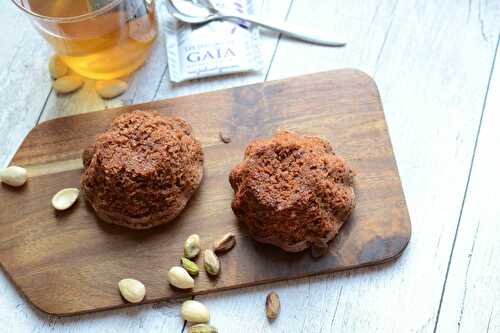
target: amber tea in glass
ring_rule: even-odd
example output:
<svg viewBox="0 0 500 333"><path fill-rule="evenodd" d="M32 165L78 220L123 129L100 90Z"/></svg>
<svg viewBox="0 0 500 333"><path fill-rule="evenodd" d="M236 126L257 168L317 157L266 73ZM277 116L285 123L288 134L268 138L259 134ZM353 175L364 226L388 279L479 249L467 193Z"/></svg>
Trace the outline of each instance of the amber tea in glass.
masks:
<svg viewBox="0 0 500 333"><path fill-rule="evenodd" d="M153 0L12 0L17 6L30 15L35 26L65 63L75 72L83 76L95 79L111 79L125 76L135 71L144 63L150 52L158 32L157 20Z"/></svg>

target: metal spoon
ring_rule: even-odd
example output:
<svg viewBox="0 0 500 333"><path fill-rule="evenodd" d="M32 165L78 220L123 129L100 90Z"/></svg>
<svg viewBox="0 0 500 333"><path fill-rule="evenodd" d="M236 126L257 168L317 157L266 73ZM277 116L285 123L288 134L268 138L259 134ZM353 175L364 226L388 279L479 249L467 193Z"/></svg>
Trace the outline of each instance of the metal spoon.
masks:
<svg viewBox="0 0 500 333"><path fill-rule="evenodd" d="M203 0L207 7L202 7L188 1L180 0L165 0L167 9L174 18L187 23L196 24L201 24L216 20L243 20L276 31L293 38L320 45L333 46L341 47L347 44L344 42L333 41L328 38L317 37L318 33L303 33L301 29L296 28L286 23L272 23L266 20L258 18L254 16L233 12L223 12L215 7L210 0Z"/></svg>

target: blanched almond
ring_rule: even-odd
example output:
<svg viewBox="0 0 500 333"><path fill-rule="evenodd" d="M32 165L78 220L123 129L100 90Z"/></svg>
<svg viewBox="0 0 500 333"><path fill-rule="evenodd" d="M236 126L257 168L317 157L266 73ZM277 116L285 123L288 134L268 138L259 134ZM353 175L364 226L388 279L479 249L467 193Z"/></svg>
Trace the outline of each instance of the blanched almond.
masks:
<svg viewBox="0 0 500 333"><path fill-rule="evenodd" d="M116 97L122 94L127 90L128 86L126 82L120 80L116 80L101 81L97 81L95 87L97 92L102 98L109 99Z"/></svg>
<svg viewBox="0 0 500 333"><path fill-rule="evenodd" d="M190 289L194 287L194 280L184 268L176 266L174 266L168 271L167 278L169 283L175 287L179 288L180 289Z"/></svg>
<svg viewBox="0 0 500 333"><path fill-rule="evenodd" d="M55 91L61 94L65 94L73 92L77 90L82 87L83 83L84 83L82 78L76 75L68 75L59 78L53 82L53 87Z"/></svg>
<svg viewBox="0 0 500 333"><path fill-rule="evenodd" d="M146 291L144 284L137 280L129 278L120 280L118 284L119 290L121 294L128 302L133 303L139 303L144 299Z"/></svg>
<svg viewBox="0 0 500 333"><path fill-rule="evenodd" d="M209 321L210 317L207 307L203 304L197 301L191 300L183 302L181 309L181 314L183 319L189 322L198 323L205 323Z"/></svg>
<svg viewBox="0 0 500 333"><path fill-rule="evenodd" d="M27 172L27 170L21 167L15 166L11 166L5 169L1 170L0 171L0 180L1 182L11 186L18 187L24 185L28 177Z"/></svg>
<svg viewBox="0 0 500 333"><path fill-rule="evenodd" d="M49 70L50 74L53 79L57 79L66 75L68 71L68 66L61 60L59 56L55 55L53 56L52 56L49 62Z"/></svg>

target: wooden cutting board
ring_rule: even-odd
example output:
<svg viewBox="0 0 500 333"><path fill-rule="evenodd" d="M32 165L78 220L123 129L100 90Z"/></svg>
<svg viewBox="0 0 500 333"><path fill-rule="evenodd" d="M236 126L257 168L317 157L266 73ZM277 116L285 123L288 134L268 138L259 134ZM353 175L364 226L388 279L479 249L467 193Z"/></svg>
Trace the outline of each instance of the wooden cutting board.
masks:
<svg viewBox="0 0 500 333"><path fill-rule="evenodd" d="M370 77L356 70L340 70L226 90L57 119L39 124L26 138L11 164L27 167L31 177L24 187L16 189L0 185L0 262L16 286L38 309L51 314L69 315L127 306L117 290L118 280L130 276L142 281L148 287L145 302L150 302L326 273L386 262L400 255L409 242L411 226L377 87ZM203 144L205 156L205 177L198 192L180 217L168 225L144 231L134 231L100 222L82 199L67 212L55 212L50 203L51 197L62 188L79 186L82 150L93 142L95 135L105 130L116 115L135 109L155 109L163 114L183 117L192 124L196 136ZM318 260L311 259L309 251L291 255L271 246L256 243L249 236L245 227L238 223L229 207L233 193L228 181L229 170L242 160L245 147L253 139L272 136L278 129L285 129L308 135L317 135L330 141L356 172L355 185L357 205L350 219L330 245L328 255ZM210 279L203 270L196 280L194 290L186 292L171 289L166 280L166 273L171 266L178 264L183 251L183 243L189 234L198 233L205 248L226 232L236 233L237 245L232 251L221 257L222 273L217 279ZM219 136L220 130L233 140L228 144L221 143Z"/></svg>

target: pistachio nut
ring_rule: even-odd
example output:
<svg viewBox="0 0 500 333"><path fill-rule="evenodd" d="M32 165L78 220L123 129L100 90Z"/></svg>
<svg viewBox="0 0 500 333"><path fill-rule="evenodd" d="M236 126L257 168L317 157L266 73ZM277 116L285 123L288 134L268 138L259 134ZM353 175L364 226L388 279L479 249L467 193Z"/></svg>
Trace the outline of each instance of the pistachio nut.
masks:
<svg viewBox="0 0 500 333"><path fill-rule="evenodd" d="M212 249L208 249L204 251L203 260L204 258L204 266L207 273L213 276L215 276L219 274L220 270L220 263L219 259Z"/></svg>
<svg viewBox="0 0 500 333"><path fill-rule="evenodd" d="M191 276L195 276L199 274L199 268L197 264L190 260L184 257L181 258L181 263L183 267Z"/></svg>
<svg viewBox="0 0 500 333"><path fill-rule="evenodd" d="M193 234L188 237L185 242L184 247L184 256L189 259L195 258L199 253L200 251L200 239L199 235L195 234Z"/></svg>

